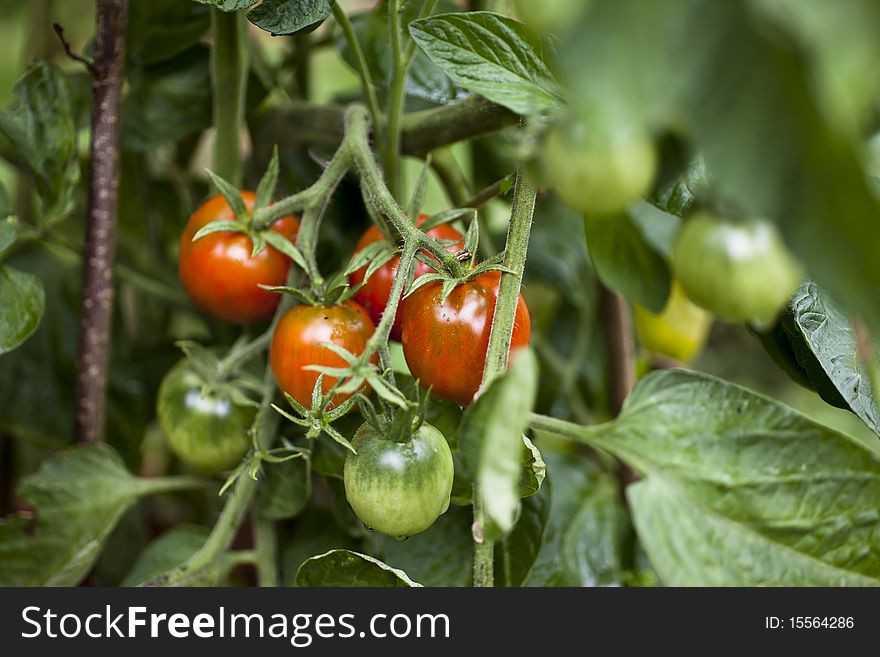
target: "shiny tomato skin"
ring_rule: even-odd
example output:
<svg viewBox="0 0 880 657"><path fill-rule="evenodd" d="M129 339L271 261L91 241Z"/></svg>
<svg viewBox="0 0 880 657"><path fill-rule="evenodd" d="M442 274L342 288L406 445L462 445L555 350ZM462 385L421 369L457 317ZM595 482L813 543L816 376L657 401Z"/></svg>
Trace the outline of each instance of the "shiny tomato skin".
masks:
<svg viewBox="0 0 880 657"><path fill-rule="evenodd" d="M344 483L347 500L360 519L370 528L398 539L403 539L426 530L444 513L448 510L454 477L454 465L451 450L444 435L434 426L425 423L407 439L398 442L380 434L371 426L364 424L356 431L352 443L357 453L347 452L344 467Z"/></svg>
<svg viewBox="0 0 880 657"><path fill-rule="evenodd" d="M471 404L481 382L501 276L500 271L490 271L454 288L445 302L441 302L442 282L431 282L418 289L407 299L402 318L402 344L405 358L413 376L436 396L463 405ZM530 337L530 315L524 300L521 294L517 304L511 350L528 345Z"/></svg>
<svg viewBox="0 0 880 657"><path fill-rule="evenodd" d="M252 239L244 233L230 231L208 234L194 243L191 238L206 224L218 220L234 220L234 215L225 198L218 194L208 199L191 216L181 236L179 256L179 275L185 291L196 306L209 315L234 324L252 324L270 319L280 301L280 295L258 288L259 284L284 286L290 265L288 257L269 246L255 257L251 257ZM271 229L294 241L300 224L295 216L287 216L277 221ZM254 192L242 191L241 196L247 208L252 209L255 197Z"/></svg>
<svg viewBox="0 0 880 657"><path fill-rule="evenodd" d="M355 295L355 299L367 310L374 323L378 325L388 301L393 281L399 267L400 257L396 255L372 274L362 289ZM454 245L448 246L447 250L454 252L463 248L463 237L459 231L446 223L427 231L427 235L442 241L455 241ZM380 230L374 224L363 234L355 248L354 253L358 253L370 244L385 239ZM367 267L363 267L350 275L349 280L352 287L359 285L363 282ZM399 341L401 336L401 309L399 308L391 333L391 338ZM416 278L434 271L426 264L417 260L415 274ZM428 215L419 215L418 222L419 226L428 219Z"/></svg>
<svg viewBox="0 0 880 657"><path fill-rule="evenodd" d="M343 367L348 366L344 359L320 343L333 343L356 355L362 354L375 329L372 321L364 309L353 300L332 306L297 305L283 315L274 332L270 350L270 362L278 386L307 408L311 408L311 395L320 372L302 369L310 365L333 367ZM323 393L327 393L338 379L325 375L322 384ZM330 404L336 407L354 394L334 394ZM378 363L378 355L374 354L370 362Z"/></svg>

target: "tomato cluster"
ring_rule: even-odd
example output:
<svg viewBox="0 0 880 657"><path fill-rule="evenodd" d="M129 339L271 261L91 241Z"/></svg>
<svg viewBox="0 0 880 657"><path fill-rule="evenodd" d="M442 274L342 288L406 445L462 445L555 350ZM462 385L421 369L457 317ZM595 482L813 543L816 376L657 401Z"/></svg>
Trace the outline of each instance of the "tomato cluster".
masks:
<svg viewBox="0 0 880 657"><path fill-rule="evenodd" d="M366 423L356 433L344 469L345 492L353 509L367 526L400 539L425 530L448 508L453 480L453 462L449 445L439 429L421 422L417 427L392 436ZM464 405L471 404L481 382L502 274L491 269L462 282L444 296L443 284L432 280L401 301L389 337L401 341L405 358L414 376L437 397ZM367 277L367 265L351 273L348 282L356 291L353 299L296 305L285 312L274 327L268 358L278 387L302 406L311 409L320 368L347 368L341 349L356 357L363 355L388 305L392 285L401 263L396 254ZM183 287L198 308L217 318L242 325L265 321L275 313L281 296L260 286L284 286L290 266L289 257L270 246L253 256L252 229L211 232L193 241L196 232L213 221L237 219L224 196L213 196L192 215L181 237L179 267ZM232 467L249 448L248 429L254 417L253 408L238 406L226 398L207 398L200 392L206 384L185 361L167 376L158 400L162 427L174 452L183 460L199 468L215 471ZM517 302L511 349L529 344L530 316L521 294ZM425 232L455 253L463 248L463 234L444 223ZM285 217L270 228L293 241L299 225L295 217ZM357 243L355 254L385 238L377 227L370 227ZM324 397L337 390L338 378L326 373L320 381ZM356 393L350 391L333 393L327 407L338 407ZM434 271L429 264L417 259L414 273L415 279ZM254 193L241 192L248 213L253 210ZM416 223L422 226L429 217L420 214ZM369 360L376 365L379 355L373 352Z"/></svg>

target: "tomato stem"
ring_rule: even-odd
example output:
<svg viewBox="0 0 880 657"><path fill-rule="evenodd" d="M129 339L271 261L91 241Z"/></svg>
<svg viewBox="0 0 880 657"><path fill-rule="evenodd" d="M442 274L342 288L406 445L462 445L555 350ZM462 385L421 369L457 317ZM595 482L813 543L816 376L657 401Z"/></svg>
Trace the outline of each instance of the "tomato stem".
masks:
<svg viewBox="0 0 880 657"><path fill-rule="evenodd" d="M258 574L259 587L279 587L277 544L277 537L274 523L270 520L260 517L258 513L252 513L252 522L255 548L254 553Z"/></svg>
<svg viewBox="0 0 880 657"><path fill-rule="evenodd" d="M536 198L536 187L527 179L521 164L517 172L503 264L508 271L502 272L496 305L492 323L481 385L481 391L496 377L507 369L517 307L528 248L530 233ZM475 484L473 493L474 507L474 585L478 587L491 587L494 583L493 565L494 561L494 543L484 536L485 519L482 502L482 491Z"/></svg>
<svg viewBox="0 0 880 657"><path fill-rule="evenodd" d="M357 71L359 75L364 95L376 135L379 141L383 141L381 131L383 126L381 114L373 80L360 42L349 18L343 9L339 6L338 2L333 1L333 14L342 31L347 43L353 54Z"/></svg>
<svg viewBox="0 0 880 657"><path fill-rule="evenodd" d="M242 175L240 144L240 130L244 113L245 94L248 69L248 54L245 38L246 21L243 12L225 12L212 7L213 45L211 52L211 74L213 106L213 122L216 130L213 155L213 169L215 173L236 186L240 186Z"/></svg>

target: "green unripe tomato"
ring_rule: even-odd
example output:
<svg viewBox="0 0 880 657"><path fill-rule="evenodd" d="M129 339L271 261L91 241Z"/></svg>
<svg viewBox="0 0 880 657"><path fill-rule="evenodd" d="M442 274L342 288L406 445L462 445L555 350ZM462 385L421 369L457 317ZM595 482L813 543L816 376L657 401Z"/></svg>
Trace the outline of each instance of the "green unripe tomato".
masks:
<svg viewBox="0 0 880 657"><path fill-rule="evenodd" d="M724 320L730 322L749 322L759 327L770 325L803 278L803 269L785 247L775 227L768 222L759 220L740 222L722 219L703 211L695 214L684 224L675 241L672 257L675 273L689 299Z"/></svg>
<svg viewBox="0 0 880 657"><path fill-rule="evenodd" d="M592 0L514 0L515 15L523 22L537 31L551 32L563 29L575 23L588 7Z"/></svg>
<svg viewBox="0 0 880 657"><path fill-rule="evenodd" d="M568 120L553 126L546 136L542 154L543 172L548 184L554 189L564 203L576 211L597 215L610 215L622 212L630 205L642 198L650 191L658 165L658 157L655 144L649 133L634 127L618 128L606 131L597 129L585 122Z"/></svg>
<svg viewBox="0 0 880 657"><path fill-rule="evenodd" d="M185 463L200 470L214 472L230 469L238 463L247 452L251 444L248 431L255 417L255 408L237 404L224 395L204 395L202 391L205 381L185 358L172 368L166 375L160 387L157 400L157 413L161 428L172 451Z"/></svg>
<svg viewBox="0 0 880 657"><path fill-rule="evenodd" d="M452 487L454 470L451 452L444 436L434 427L426 423L407 440L398 442L380 435L369 424L362 424L351 441L358 454L348 453L344 466L344 482L347 500L357 515L368 527L400 539L419 533L427 529L448 509Z"/></svg>

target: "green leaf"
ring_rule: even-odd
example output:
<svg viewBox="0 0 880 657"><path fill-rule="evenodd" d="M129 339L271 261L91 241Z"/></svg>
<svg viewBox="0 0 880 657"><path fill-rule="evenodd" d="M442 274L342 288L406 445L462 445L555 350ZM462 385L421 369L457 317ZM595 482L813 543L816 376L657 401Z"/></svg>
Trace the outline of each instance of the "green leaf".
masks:
<svg viewBox="0 0 880 657"><path fill-rule="evenodd" d="M0 219L0 259L6 250L17 241L20 230L20 224L16 217L10 216Z"/></svg>
<svg viewBox="0 0 880 657"><path fill-rule="evenodd" d="M584 497L562 536L560 550L565 585L586 587L607 586L619 586L625 581L624 564L626 560L625 556L631 548L633 528L627 512L622 503L617 483L610 477L602 476Z"/></svg>
<svg viewBox="0 0 880 657"><path fill-rule="evenodd" d="M137 586L162 574L185 562L203 546L210 533L210 529L206 527L193 525L177 525L150 543L140 554L129 572L119 586Z"/></svg>
<svg viewBox="0 0 880 657"><path fill-rule="evenodd" d="M122 121L122 137L124 146L128 149L144 151L160 146L177 142L181 139L210 127L212 120L209 48L203 45L196 45L171 59L147 67L129 75L130 90L125 97Z"/></svg>
<svg viewBox="0 0 880 657"><path fill-rule="evenodd" d="M586 216L584 221L587 243L598 276L610 288L620 293L632 302L637 303L656 313L661 312L665 306L671 285L671 276L666 259L648 240L638 225L628 213L620 216L600 217Z"/></svg>
<svg viewBox="0 0 880 657"><path fill-rule="evenodd" d="M132 1L129 5L125 44L127 60L145 66L170 59L198 43L210 27L210 13L207 8L194 3L177 0Z"/></svg>
<svg viewBox="0 0 880 657"><path fill-rule="evenodd" d="M414 582L403 572L367 555L344 549L336 549L306 560L299 568L296 575L296 585L302 587L417 587L422 586Z"/></svg>
<svg viewBox="0 0 880 657"><path fill-rule="evenodd" d="M272 200L277 182L279 172L278 149L277 145L273 147L272 156L264 174L260 180L257 187L254 206L254 213L264 208L268 207Z"/></svg>
<svg viewBox="0 0 880 657"><path fill-rule="evenodd" d="M264 0L261 4L248 12L247 17L252 23L275 36L292 34L312 31L322 24L332 12L332 2L328 0Z"/></svg>
<svg viewBox="0 0 880 657"><path fill-rule="evenodd" d="M616 423L596 432L592 442L628 462L645 474L647 479L628 489L637 532L662 580L669 585L786 585L839 586L880 585L880 458L849 437L822 426L779 403L719 379L692 372L669 370L650 374L637 385Z"/></svg>
<svg viewBox="0 0 880 657"><path fill-rule="evenodd" d="M371 76L380 94L387 94L391 84L392 60L386 6L376 10L363 12L350 17L353 28L364 53ZM443 105L463 97L466 93L451 81L423 52L417 51L413 59L406 82L407 108L413 110L414 100L421 106ZM424 3L420 2L403 3L402 24L407 25L418 17ZM340 53L347 64L356 70L355 58L344 36L340 36L337 42ZM459 9L451 0L440 0L437 5L437 12L453 12Z"/></svg>
<svg viewBox="0 0 880 657"><path fill-rule="evenodd" d="M243 224L233 220L215 220L205 225L193 236L192 241L196 241L207 235L218 232L225 232L229 231L238 232L246 232L247 228Z"/></svg>
<svg viewBox="0 0 880 657"><path fill-rule="evenodd" d="M395 564L424 586L429 587L447 586L466 587L472 584L473 540L471 530L473 519L470 508L452 506L426 531L411 537L404 542L394 541L385 541L383 554L390 561Z"/></svg>
<svg viewBox="0 0 880 657"><path fill-rule="evenodd" d="M841 308L814 283L808 281L796 291L779 321L788 337L797 361L820 396L829 403L850 409L875 433L880 435L880 409L875 398L867 371L859 361L857 340L853 326Z"/></svg>
<svg viewBox="0 0 880 657"><path fill-rule="evenodd" d="M264 476L261 480L257 489L255 510L260 516L269 520L281 520L296 517L307 504L311 496L311 471L309 459L304 456L277 463L264 465Z"/></svg>
<svg viewBox="0 0 880 657"><path fill-rule="evenodd" d="M240 191L239 189L226 180L210 170L205 170L214 187L223 195L238 220L248 216L248 212Z"/></svg>
<svg viewBox="0 0 880 657"><path fill-rule="evenodd" d="M459 447L465 466L472 472L483 496L483 508L486 519L485 535L495 539L509 532L514 526L520 507L519 483L523 448L522 435L528 424L528 415L534 403L537 385L537 360L530 349L520 349L514 354L510 370L496 378L465 413L459 435Z"/></svg>
<svg viewBox="0 0 880 657"><path fill-rule="evenodd" d="M0 134L8 140L26 166L35 183L36 189L43 203L41 223L45 225L66 215L72 208L80 174L74 117L67 81L60 71L44 62L38 62L31 65L14 87L14 91L20 100L11 112L0 113Z"/></svg>
<svg viewBox="0 0 880 657"><path fill-rule="evenodd" d="M304 256L300 251L292 242L282 235L270 229L261 233L262 238L278 251L291 258L296 265L304 271L308 271L308 266Z"/></svg>
<svg viewBox="0 0 880 657"><path fill-rule="evenodd" d="M443 14L414 21L408 26L411 36L432 61L436 65L455 82L470 91L481 95L520 114L533 115L558 108L563 103L563 93L548 61L548 46L524 25L512 19L490 12L470 12Z"/></svg>
<svg viewBox="0 0 880 657"><path fill-rule="evenodd" d="M19 497L36 510L34 520L25 515L12 515L0 520L0 584L7 586L72 586L78 584L93 565L104 543L122 515L141 496L161 489L161 480L140 480L129 473L116 453L105 444L68 449L47 459L37 473L26 478L19 489Z"/></svg>
<svg viewBox="0 0 880 657"><path fill-rule="evenodd" d="M502 540L496 544L495 555L495 586L517 587L521 585L528 575L543 545L550 513L551 501L551 492L549 486L540 493L523 500L520 515L512 531Z"/></svg>
<svg viewBox="0 0 880 657"><path fill-rule="evenodd" d="M696 201L699 195L705 192L708 187L708 177L704 161L699 157L676 179L658 191L651 201L656 207L663 211L680 217L684 216Z"/></svg>
<svg viewBox="0 0 880 657"><path fill-rule="evenodd" d="M523 452L522 470L521 471L519 489L521 497L527 497L533 495L539 491L542 485L546 475L546 465L538 448L524 434L522 438L526 448Z"/></svg>
<svg viewBox="0 0 880 657"><path fill-rule="evenodd" d="M221 10L227 12L240 11L238 10L246 9L255 4L259 0L194 0L197 2L216 7Z"/></svg>
<svg viewBox="0 0 880 657"><path fill-rule="evenodd" d="M45 306L45 294L42 282L37 276L8 267L0 266L0 355L10 351L22 344L37 328L43 315Z"/></svg>

